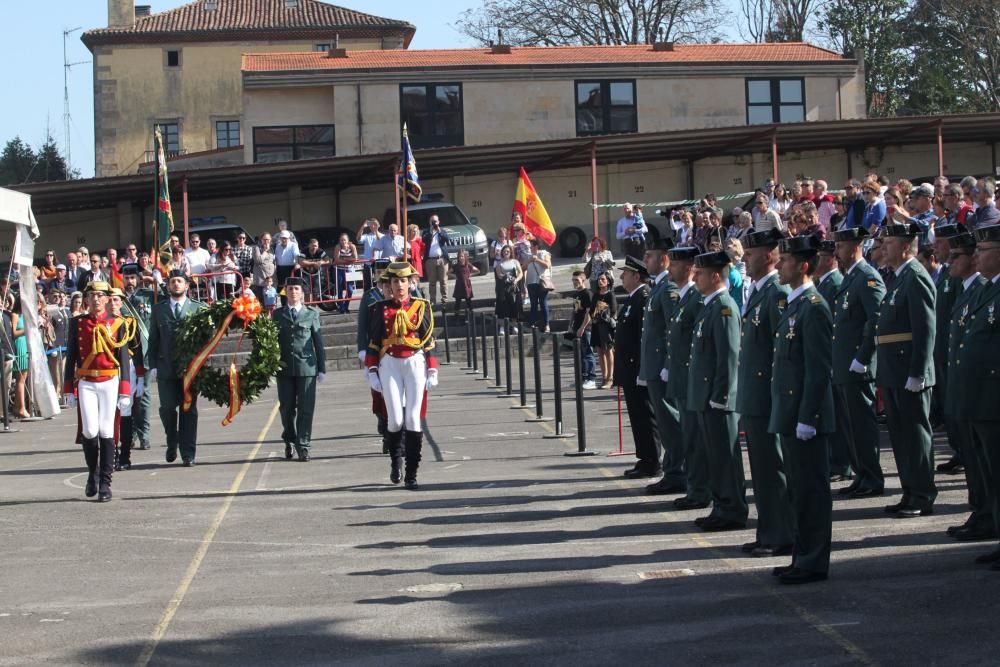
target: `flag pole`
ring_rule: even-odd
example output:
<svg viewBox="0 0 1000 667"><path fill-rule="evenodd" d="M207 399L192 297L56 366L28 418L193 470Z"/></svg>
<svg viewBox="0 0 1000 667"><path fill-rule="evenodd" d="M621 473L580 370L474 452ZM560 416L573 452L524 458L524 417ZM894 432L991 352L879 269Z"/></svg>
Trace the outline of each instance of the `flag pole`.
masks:
<svg viewBox="0 0 1000 667"><path fill-rule="evenodd" d="M408 219L408 197L404 189L402 200L402 226L404 241L404 261L409 261L409 257L408 253L409 249L407 237Z"/></svg>
<svg viewBox="0 0 1000 667"><path fill-rule="evenodd" d="M160 252L158 230L159 208L159 193L158 189L159 183L159 147L156 140L156 126L154 126L154 186L153 209L153 250L151 259L153 260L153 270L160 270L161 266L160 259ZM154 305L158 302L158 294L159 290L154 277L153 301Z"/></svg>

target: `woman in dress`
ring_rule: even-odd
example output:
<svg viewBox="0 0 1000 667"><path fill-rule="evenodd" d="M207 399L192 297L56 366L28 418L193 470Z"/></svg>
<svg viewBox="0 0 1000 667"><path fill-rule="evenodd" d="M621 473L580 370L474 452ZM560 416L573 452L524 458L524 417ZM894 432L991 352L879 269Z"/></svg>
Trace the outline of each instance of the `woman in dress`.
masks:
<svg viewBox="0 0 1000 667"><path fill-rule="evenodd" d="M468 252L464 249L459 249L456 262L449 267L454 280L454 287L453 294L456 315L461 315L472 307L473 292L471 281L471 276L480 274L478 268L469 263ZM465 307L461 306L464 299Z"/></svg>
<svg viewBox="0 0 1000 667"><path fill-rule="evenodd" d="M614 345L615 319L617 312L617 304L610 272L606 272L599 275L597 279L597 288L595 292L592 309L585 320L584 326L589 323L591 327L591 336L592 344L596 351L603 378L602 389L609 389L613 386L614 366Z"/></svg>
<svg viewBox="0 0 1000 667"><path fill-rule="evenodd" d="M232 298L236 290L236 278L240 271L233 255L231 243L224 241L218 251L208 263L209 272L222 274L213 277L216 299L225 300Z"/></svg>
<svg viewBox="0 0 1000 667"><path fill-rule="evenodd" d="M15 381L15 401L13 413L15 417L24 418L29 418L31 414L27 411L25 398L26 392L26 386L29 364L27 340L25 335L24 320L21 314L21 300L19 295L15 295L11 310L11 322L14 346L13 374Z"/></svg>
<svg viewBox="0 0 1000 667"><path fill-rule="evenodd" d="M344 299L338 302L337 307L340 313L345 314L349 312L350 300L353 294L353 285L348 279L348 272L351 265L358 262L358 249L350 240L349 234L343 233L340 237L334 255L336 271L337 299Z"/></svg>
<svg viewBox="0 0 1000 667"><path fill-rule="evenodd" d="M419 279L424 278L423 269L424 243L418 226L414 224L410 224L407 228L407 241L409 249L409 253L410 263L418 275Z"/></svg>
<svg viewBox="0 0 1000 667"><path fill-rule="evenodd" d="M597 292L597 278L603 273L609 272L613 270L615 265L615 261L612 254L608 249L606 241L598 236L594 236L591 240L589 245L583 256L583 258L586 263L584 270L590 283L592 292Z"/></svg>
<svg viewBox="0 0 1000 667"><path fill-rule="evenodd" d="M513 257L513 248L510 244L500 249L500 257L495 270L496 290L495 315L499 319L508 318L515 323L520 320L522 305L520 294L521 285L523 281L523 272L519 262ZM518 329L514 325L511 332L516 333ZM503 335L504 331L502 324L499 333Z"/></svg>

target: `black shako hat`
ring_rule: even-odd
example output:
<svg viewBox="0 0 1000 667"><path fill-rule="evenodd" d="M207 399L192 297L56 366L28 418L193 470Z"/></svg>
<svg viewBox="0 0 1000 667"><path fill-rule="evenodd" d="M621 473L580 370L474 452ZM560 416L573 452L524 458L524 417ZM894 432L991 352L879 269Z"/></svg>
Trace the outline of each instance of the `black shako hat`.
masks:
<svg viewBox="0 0 1000 667"><path fill-rule="evenodd" d="M869 233L864 227L854 227L848 229L838 230L834 232L834 242L860 242L871 235Z"/></svg>
<svg viewBox="0 0 1000 667"><path fill-rule="evenodd" d="M1000 223L976 228L973 233L976 242L979 243L994 241L1000 241Z"/></svg>
<svg viewBox="0 0 1000 667"><path fill-rule="evenodd" d="M892 237L915 238L921 234L921 230L918 224L912 223L902 224L904 223L891 223L883 226L880 234L884 237Z"/></svg>
<svg viewBox="0 0 1000 667"><path fill-rule="evenodd" d="M697 256L700 252L698 248L693 246L688 246L684 247L675 247L667 253L672 261L694 261Z"/></svg>
<svg viewBox="0 0 1000 667"><path fill-rule="evenodd" d="M718 251L699 254L695 258L695 268L723 269L731 263L729 255L725 252Z"/></svg>
<svg viewBox="0 0 1000 667"><path fill-rule="evenodd" d="M804 235L787 238L781 241L779 248L780 253L785 254L791 254L797 257L804 258L808 258L816 255L820 249L821 241L816 235Z"/></svg>
<svg viewBox="0 0 1000 667"><path fill-rule="evenodd" d="M744 249L763 247L773 248L777 246L784 237L780 230L773 228L772 229L750 233L746 235L743 243Z"/></svg>

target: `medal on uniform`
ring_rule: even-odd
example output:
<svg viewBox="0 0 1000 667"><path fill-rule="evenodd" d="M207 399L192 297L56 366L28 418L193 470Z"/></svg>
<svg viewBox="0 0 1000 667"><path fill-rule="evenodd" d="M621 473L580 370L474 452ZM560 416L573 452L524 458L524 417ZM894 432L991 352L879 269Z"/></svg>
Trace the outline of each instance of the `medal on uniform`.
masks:
<svg viewBox="0 0 1000 667"><path fill-rule="evenodd" d="M754 316L752 321L755 326L760 326L760 312L761 306L757 305L754 312Z"/></svg>
<svg viewBox="0 0 1000 667"><path fill-rule="evenodd" d="M962 313L957 323L959 327L965 327L965 320L968 314L969 310L969 304L966 304L963 308Z"/></svg>
<svg viewBox="0 0 1000 667"><path fill-rule="evenodd" d="M988 324L992 325L995 324L995 319L994 312L995 304L991 303L988 307L987 311L988 313L988 319L987 317Z"/></svg>
<svg viewBox="0 0 1000 667"><path fill-rule="evenodd" d="M793 340L796 335L794 327L796 321L794 316L789 319L789 329L785 337L789 340Z"/></svg>
<svg viewBox="0 0 1000 667"><path fill-rule="evenodd" d="M895 291L894 289L889 300L889 305L895 306L895 301L896 295L898 291L898 287Z"/></svg>
<svg viewBox="0 0 1000 667"><path fill-rule="evenodd" d="M697 328L695 332L695 336L700 339L703 335L703 324L704 320L699 320Z"/></svg>
<svg viewBox="0 0 1000 667"><path fill-rule="evenodd" d="M848 298L849 297L845 296L842 302L842 306L841 306L843 310L848 310L849 307Z"/></svg>

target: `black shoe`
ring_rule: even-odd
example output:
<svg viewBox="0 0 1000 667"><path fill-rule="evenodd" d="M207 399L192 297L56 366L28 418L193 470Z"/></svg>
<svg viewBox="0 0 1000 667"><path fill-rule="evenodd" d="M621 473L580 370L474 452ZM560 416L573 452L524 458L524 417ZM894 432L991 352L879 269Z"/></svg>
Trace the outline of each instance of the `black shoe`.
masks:
<svg viewBox="0 0 1000 667"><path fill-rule="evenodd" d="M151 448L149 441L143 441L145 442L140 442L138 449L143 450L150 450Z"/></svg>
<svg viewBox="0 0 1000 667"><path fill-rule="evenodd" d="M166 462L170 463L174 462L177 458L177 447L168 444L166 453L165 458Z"/></svg>
<svg viewBox="0 0 1000 667"><path fill-rule="evenodd" d="M390 475L389 477L392 484L399 484L402 479L401 467L402 465L402 458L395 457L391 459Z"/></svg>
<svg viewBox="0 0 1000 667"><path fill-rule="evenodd" d="M720 532L734 530L741 530L745 528L745 522L716 518L716 520L703 522L699 527L704 531L709 532Z"/></svg>
<svg viewBox="0 0 1000 667"><path fill-rule="evenodd" d="M936 466L936 471L939 472L949 474L957 474L964 471L965 467L962 461L957 457L954 456L945 462Z"/></svg>
<svg viewBox="0 0 1000 667"><path fill-rule="evenodd" d="M674 507L679 510L684 510L703 509L708 507L710 503L707 501L702 502L696 501L686 497L682 497L674 500L673 503Z"/></svg>
<svg viewBox="0 0 1000 667"><path fill-rule="evenodd" d="M624 477L631 479L649 478L657 476L659 473L654 470L647 470L637 467L624 472Z"/></svg>
<svg viewBox="0 0 1000 667"><path fill-rule="evenodd" d="M913 506L908 506L902 507L896 512L896 518L913 518L923 516L929 516L933 514L933 507L928 507L924 508Z"/></svg>
<svg viewBox="0 0 1000 667"><path fill-rule="evenodd" d="M791 555L793 550L793 545L790 544L776 546L768 545L762 545L754 549L751 554L754 557L774 557Z"/></svg>
<svg viewBox="0 0 1000 667"><path fill-rule="evenodd" d="M755 541L753 542L745 543L741 546L741 550L743 553L750 554L754 551L761 546L759 542Z"/></svg>
<svg viewBox="0 0 1000 667"><path fill-rule="evenodd" d="M194 460L192 459L184 459L182 463L183 468L184 467L193 467L196 465Z"/></svg>
<svg viewBox="0 0 1000 667"><path fill-rule="evenodd" d="M849 473L835 473L830 475L830 482L832 483L853 480L853 474Z"/></svg>
<svg viewBox="0 0 1000 667"><path fill-rule="evenodd" d="M291 460L293 457L292 445L288 443L285 443L285 452L284 452L286 460Z"/></svg>
<svg viewBox="0 0 1000 667"><path fill-rule="evenodd" d="M1000 562L1000 548L985 554L975 557L975 562L979 564L987 564Z"/></svg>
<svg viewBox="0 0 1000 667"><path fill-rule="evenodd" d="M661 495L682 494L687 492L686 484L682 484L666 482L662 478L660 481L646 486L645 489L647 495Z"/></svg>
<svg viewBox="0 0 1000 667"><path fill-rule="evenodd" d="M713 514L708 516L696 518L694 522L696 526L700 527L704 524L708 522L716 520L716 518Z"/></svg>
<svg viewBox="0 0 1000 667"><path fill-rule="evenodd" d="M298 452L298 462L306 462L310 461L310 455L307 450L303 450Z"/></svg>
<svg viewBox="0 0 1000 667"><path fill-rule="evenodd" d="M115 467L116 472L117 471L130 470L131 466L131 461L125 461L119 460Z"/></svg>
<svg viewBox="0 0 1000 667"><path fill-rule="evenodd" d="M413 479L405 479L405 488L409 490L416 490L420 488L415 478Z"/></svg>
<svg viewBox="0 0 1000 667"><path fill-rule="evenodd" d="M888 514L895 514L899 512L902 508L907 507L907 504L901 501L900 502L890 505L884 507L884 511Z"/></svg>
<svg viewBox="0 0 1000 667"><path fill-rule="evenodd" d="M795 569L793 565L789 565L785 566L778 566L773 568L771 572L772 576L779 577Z"/></svg>
<svg viewBox="0 0 1000 667"><path fill-rule="evenodd" d="M804 584L821 581L825 581L828 577L827 573L810 571L797 568L793 568L779 576L779 581L783 584L793 585Z"/></svg>
<svg viewBox="0 0 1000 667"><path fill-rule="evenodd" d="M106 502L112 500L112 494L110 488L106 488L108 489L101 490L98 496L97 502Z"/></svg>
<svg viewBox="0 0 1000 667"><path fill-rule="evenodd" d="M963 527L951 534L953 538L961 542L981 541L992 540L996 539L997 535L994 529L986 527L973 527Z"/></svg>
<svg viewBox="0 0 1000 667"><path fill-rule="evenodd" d="M852 484L846 487L842 488L837 491L837 494L843 496L847 496L852 494L860 490L860 483L856 478L852 483Z"/></svg>
<svg viewBox="0 0 1000 667"><path fill-rule="evenodd" d="M882 496L884 493L884 489L873 489L859 488L847 495L849 499L857 499Z"/></svg>
<svg viewBox="0 0 1000 667"><path fill-rule="evenodd" d="M93 497L98 494L97 484L95 479L93 475L87 477L88 478L85 489L85 496L89 498Z"/></svg>

